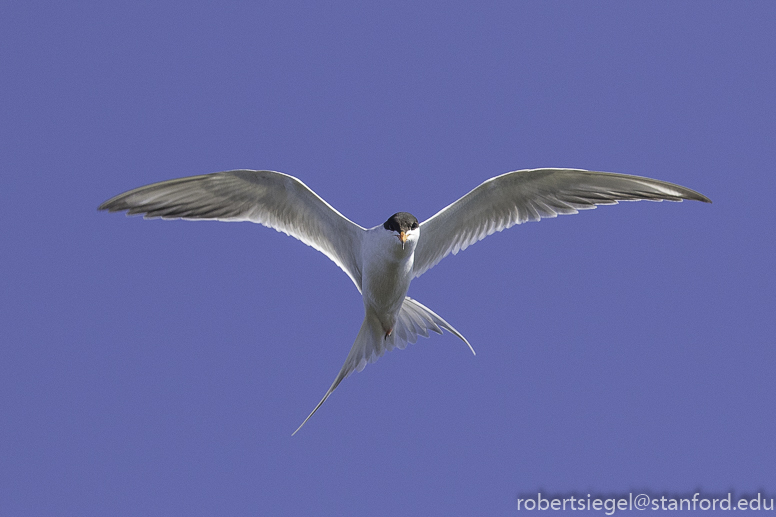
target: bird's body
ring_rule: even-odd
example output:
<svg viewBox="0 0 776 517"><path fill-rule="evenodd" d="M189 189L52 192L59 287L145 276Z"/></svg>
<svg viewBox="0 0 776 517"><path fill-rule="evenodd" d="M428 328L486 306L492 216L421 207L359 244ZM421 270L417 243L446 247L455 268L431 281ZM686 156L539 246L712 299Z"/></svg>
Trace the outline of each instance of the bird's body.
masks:
<svg viewBox="0 0 776 517"><path fill-rule="evenodd" d="M455 334L474 351L468 341L446 321L425 306L406 296L412 279L422 274L450 253L455 254L490 234L524 222L628 200L678 201L689 199L710 202L705 196L682 186L642 177L571 169L535 169L511 172L490 179L421 224L409 213L397 212L382 225L366 229L348 220L295 177L272 171L236 170L160 182L126 192L103 203L99 209L170 219L206 219L256 222L288 234L324 253L346 272L362 294L365 311L364 321L342 368L324 397L297 430L313 415L344 378L396 347L401 348L416 341L418 334L428 338L428 330L441 334L443 329Z"/></svg>
<svg viewBox="0 0 776 517"><path fill-rule="evenodd" d="M366 313L370 312L379 318L386 334L391 334L393 328L413 277L414 252L420 231L418 227L403 244L392 231L388 231L381 225L368 230L363 235L362 245L363 283L362 295Z"/></svg>

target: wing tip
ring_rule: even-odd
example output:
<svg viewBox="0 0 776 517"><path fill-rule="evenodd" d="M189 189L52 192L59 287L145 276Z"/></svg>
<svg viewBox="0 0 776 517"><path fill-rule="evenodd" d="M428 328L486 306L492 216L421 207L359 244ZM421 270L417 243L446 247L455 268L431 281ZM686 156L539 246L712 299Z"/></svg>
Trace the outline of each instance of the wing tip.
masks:
<svg viewBox="0 0 776 517"><path fill-rule="evenodd" d="M97 208L98 211L102 211L115 212L121 210L120 208L115 207L114 203L112 203L112 199L107 201L106 201L99 205Z"/></svg>
<svg viewBox="0 0 776 517"><path fill-rule="evenodd" d="M106 211L110 213L120 212L129 210L133 207L125 201L125 197L124 199L125 194L120 194L100 204L97 208L98 211ZM126 215L132 215L131 213Z"/></svg>
<svg viewBox="0 0 776 517"><path fill-rule="evenodd" d="M698 192L687 189L690 192L685 192L683 196L680 199L699 201L705 203L712 204L712 200L702 194Z"/></svg>

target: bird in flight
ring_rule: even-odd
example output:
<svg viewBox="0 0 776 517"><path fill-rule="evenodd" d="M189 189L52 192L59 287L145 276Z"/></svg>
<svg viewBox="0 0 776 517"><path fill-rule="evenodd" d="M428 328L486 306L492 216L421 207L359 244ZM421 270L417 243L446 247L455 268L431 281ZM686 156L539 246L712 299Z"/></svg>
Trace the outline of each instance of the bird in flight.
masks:
<svg viewBox="0 0 776 517"><path fill-rule="evenodd" d="M443 329L452 333L474 350L464 336L432 310L406 295L412 279L423 274L451 253L455 254L491 234L521 223L570 214L599 205L638 200L667 201L695 200L710 203L709 199L696 191L671 183L638 176L573 169L544 168L509 172L488 180L422 223L406 211L395 213L383 224L367 229L347 219L297 178L274 171L235 170L169 180L137 188L116 196L100 205L99 210L126 211L128 215L143 214L145 218L235 221L248 221L261 224L292 236L326 255L348 275L364 298L365 318L343 366L323 398L293 434L299 431L346 377L396 347L401 348L432 331L441 334Z"/></svg>

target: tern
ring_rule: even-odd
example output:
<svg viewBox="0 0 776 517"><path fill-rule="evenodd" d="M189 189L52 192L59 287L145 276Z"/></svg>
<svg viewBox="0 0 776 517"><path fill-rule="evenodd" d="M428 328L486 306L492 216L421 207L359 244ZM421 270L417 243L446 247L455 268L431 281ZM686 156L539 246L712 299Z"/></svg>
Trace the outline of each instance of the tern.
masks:
<svg viewBox="0 0 776 517"><path fill-rule="evenodd" d="M365 318L343 366L324 396L294 434L311 418L344 379L396 347L402 349L430 331L441 334L443 329L458 337L475 353L467 339L439 315L407 295L411 280L426 272L449 254L456 254L489 235L525 222L554 217L621 201L671 201L694 200L710 203L709 199L696 191L674 184L645 177L577 169L544 168L510 172L491 178L422 223L408 212L397 212L380 225L367 229L347 219L297 178L280 172L260 170L233 170L164 181L133 189L104 202L98 209L111 212L126 211L128 215L143 214L145 218L233 221L251 221L287 234L323 253L347 274L363 297Z"/></svg>

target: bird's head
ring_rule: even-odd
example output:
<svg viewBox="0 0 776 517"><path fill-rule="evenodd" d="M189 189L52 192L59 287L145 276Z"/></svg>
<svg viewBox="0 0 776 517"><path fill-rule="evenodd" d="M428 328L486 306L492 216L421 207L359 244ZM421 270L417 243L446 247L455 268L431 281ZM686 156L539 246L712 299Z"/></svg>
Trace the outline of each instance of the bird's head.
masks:
<svg viewBox="0 0 776 517"><path fill-rule="evenodd" d="M383 225L384 229L393 233L398 239L404 249L407 243L411 244L410 249L414 248L420 234L420 226L416 217L406 212L398 212L390 217Z"/></svg>

